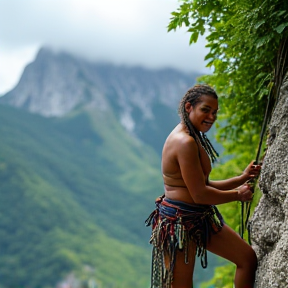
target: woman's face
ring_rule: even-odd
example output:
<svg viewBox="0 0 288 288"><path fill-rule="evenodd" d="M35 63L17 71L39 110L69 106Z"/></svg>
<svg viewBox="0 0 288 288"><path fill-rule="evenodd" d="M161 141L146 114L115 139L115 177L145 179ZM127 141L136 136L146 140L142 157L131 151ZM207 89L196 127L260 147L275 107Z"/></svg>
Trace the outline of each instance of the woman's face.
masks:
<svg viewBox="0 0 288 288"><path fill-rule="evenodd" d="M204 133L208 131L211 128L217 117L218 107L218 100L213 97L214 96L206 95L202 95L200 98L200 102L199 102L193 107L190 103L186 103L185 106L187 113L188 111L190 121L197 130Z"/></svg>

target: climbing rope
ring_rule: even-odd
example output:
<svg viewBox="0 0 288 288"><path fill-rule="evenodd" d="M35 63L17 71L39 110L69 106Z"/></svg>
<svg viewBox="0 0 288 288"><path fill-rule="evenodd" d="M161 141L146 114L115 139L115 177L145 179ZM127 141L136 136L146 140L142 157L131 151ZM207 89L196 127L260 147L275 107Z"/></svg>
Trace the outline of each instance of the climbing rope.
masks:
<svg viewBox="0 0 288 288"><path fill-rule="evenodd" d="M260 135L260 139L257 151L256 159L253 165L258 165L259 163L260 155L264 137L266 130L268 124L271 118L272 113L280 93L280 89L284 76L287 71L288 67L288 56L287 58L288 50L288 39L286 36L281 42L279 48L276 62L276 66L274 72L274 79L269 83L268 87L269 91L268 96L265 112ZM249 220L251 209L252 200L251 202L241 202L241 222L239 226L239 233L242 239L244 235L245 230L247 229L248 235L248 241L251 245L250 234L250 229ZM253 193L258 178L247 181L253 189Z"/></svg>
<svg viewBox="0 0 288 288"><path fill-rule="evenodd" d="M264 137L266 131L267 125L271 117L271 112L272 110L270 106L271 106L271 97L272 89L273 85L270 85L269 93L265 111L264 119L262 125L260 136L260 140L258 146L257 152L256 159L253 164L258 166L262 146ZM241 221L239 234L243 240L245 230L248 226L249 216L250 218L251 207L252 201L248 202L241 202ZM258 178L254 179L248 181L248 182L251 188L252 187L254 193L255 184L256 186L257 179ZM248 240L250 244L250 237L249 228L248 230Z"/></svg>

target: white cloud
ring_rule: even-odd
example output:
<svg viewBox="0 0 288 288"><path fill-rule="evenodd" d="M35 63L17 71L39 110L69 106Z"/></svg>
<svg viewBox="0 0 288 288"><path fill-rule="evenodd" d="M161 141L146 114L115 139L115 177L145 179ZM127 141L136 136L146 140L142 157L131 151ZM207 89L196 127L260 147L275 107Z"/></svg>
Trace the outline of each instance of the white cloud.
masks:
<svg viewBox="0 0 288 288"><path fill-rule="evenodd" d="M3 94L7 92L16 85L26 65L34 60L34 58L38 50L38 45L32 45L30 46L23 46L16 48L11 47L7 49L0 46L0 94Z"/></svg>
<svg viewBox="0 0 288 288"><path fill-rule="evenodd" d="M169 66L188 71L198 70L203 71L205 65L203 60L206 53L203 39L193 46L189 46L189 35L183 29L168 33L166 28L169 22L170 13L178 7L179 3L175 0L51 0L0 0L0 37L1 41L0 56L0 94L12 88L17 82L25 64L33 59L37 50L44 45L74 53L95 61L108 61L117 64L142 65L152 68Z"/></svg>

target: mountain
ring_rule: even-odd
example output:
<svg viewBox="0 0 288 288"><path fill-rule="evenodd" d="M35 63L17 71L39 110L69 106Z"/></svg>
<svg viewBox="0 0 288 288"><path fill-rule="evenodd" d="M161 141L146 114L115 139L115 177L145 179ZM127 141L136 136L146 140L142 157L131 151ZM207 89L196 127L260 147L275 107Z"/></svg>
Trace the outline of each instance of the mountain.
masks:
<svg viewBox="0 0 288 288"><path fill-rule="evenodd" d="M65 53L55 53L48 49L41 49L34 62L27 66L17 86L0 99L0 280L0 287L52 287L71 284L78 288L93 283L94 287L144 288L149 286L150 260L151 248L148 243L151 228L144 227L144 221L154 207L153 200L163 191L160 167L161 148L166 136L178 121L176 110L178 101L195 79L191 76L172 69L154 71L139 67L121 67L108 64L91 63ZM199 282L210 277L200 269L194 276Z"/></svg>
<svg viewBox="0 0 288 288"><path fill-rule="evenodd" d="M48 117L63 117L79 107L86 107L106 113L113 113L126 131L148 144L153 146L160 154L163 142L172 128L179 120L177 113L178 102L185 93L194 83L199 74L186 74L174 69L151 70L140 67L117 66L105 63L92 63L63 52L56 53L47 48L42 48L34 61L26 67L22 76L15 88L0 98L0 103L7 104L24 109L30 112L39 114Z"/></svg>

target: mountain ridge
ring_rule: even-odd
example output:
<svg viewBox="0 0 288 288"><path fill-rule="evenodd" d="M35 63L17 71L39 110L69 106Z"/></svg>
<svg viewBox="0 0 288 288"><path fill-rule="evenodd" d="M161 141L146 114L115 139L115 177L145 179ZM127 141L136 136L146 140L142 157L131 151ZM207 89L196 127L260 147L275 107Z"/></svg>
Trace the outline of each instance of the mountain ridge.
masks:
<svg viewBox="0 0 288 288"><path fill-rule="evenodd" d="M172 68L150 69L139 66L117 66L109 63L89 62L81 58L72 55L66 52L54 52L50 49L45 47L40 49L34 61L26 66L22 75L16 86L10 91L1 97L1 103L6 103L16 107L23 108L33 113L37 113L47 117L54 116L63 116L72 110L83 102L84 103L97 105L97 109L108 109L106 98L111 101L116 101L121 108L124 108L123 104L135 104L142 111L143 117L148 119L154 115L151 115L150 106L154 99L159 100L162 104L174 109L181 97L200 74L194 73L188 74ZM44 110L43 104L47 105Z"/></svg>
<svg viewBox="0 0 288 288"><path fill-rule="evenodd" d="M6 104L48 117L62 117L82 107L90 107L95 109L95 113L102 112L107 113L112 112L124 128L132 135L153 146L160 154L164 140L158 141L159 135L163 139L178 122L177 107L179 101L189 87L193 85L198 74L194 73L188 74L171 68L155 70L138 67L116 66L111 64L97 63L92 63L64 52L56 53L46 48L41 48L35 60L26 67L18 84L10 91L0 98L0 103ZM152 130L154 138L150 135Z"/></svg>

